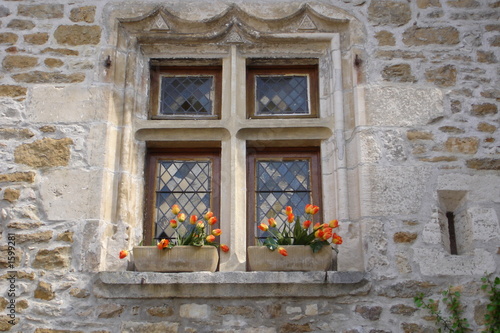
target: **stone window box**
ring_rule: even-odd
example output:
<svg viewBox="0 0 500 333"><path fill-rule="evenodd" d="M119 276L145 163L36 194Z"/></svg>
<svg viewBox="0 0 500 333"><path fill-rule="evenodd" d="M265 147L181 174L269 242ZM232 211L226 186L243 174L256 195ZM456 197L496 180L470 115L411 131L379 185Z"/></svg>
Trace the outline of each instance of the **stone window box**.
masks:
<svg viewBox="0 0 500 333"><path fill-rule="evenodd" d="M310 272L226 272L162 273L123 271L119 272L105 272L97 273L94 291L96 297L108 299L119 298L141 299L152 298L234 298L291 297L317 297L328 298L366 294L371 288L367 273L358 271L346 272L329 271L325 272L316 271Z"/></svg>

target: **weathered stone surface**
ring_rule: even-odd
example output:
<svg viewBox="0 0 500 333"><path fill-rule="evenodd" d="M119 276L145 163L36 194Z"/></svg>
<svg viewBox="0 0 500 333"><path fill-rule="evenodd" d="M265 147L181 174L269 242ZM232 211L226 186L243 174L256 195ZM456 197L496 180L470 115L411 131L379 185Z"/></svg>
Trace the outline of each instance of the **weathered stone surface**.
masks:
<svg viewBox="0 0 500 333"><path fill-rule="evenodd" d="M407 136L408 140L433 140L434 138L433 132L415 130L411 130L407 132Z"/></svg>
<svg viewBox="0 0 500 333"><path fill-rule="evenodd" d="M455 45L460 42L460 38L458 30L454 27L421 27L413 26L405 31L403 35L403 41L406 45L413 46L418 46L434 44L441 45Z"/></svg>
<svg viewBox="0 0 500 333"><path fill-rule="evenodd" d="M436 156L438 157L422 158L418 159L425 162L431 162L435 163L442 162L450 162L457 161L458 159L457 157L453 156Z"/></svg>
<svg viewBox="0 0 500 333"><path fill-rule="evenodd" d="M471 112L473 116L484 116L493 115L498 113L498 109L496 105L491 103L485 103L481 104L476 104L472 105L472 109Z"/></svg>
<svg viewBox="0 0 500 333"><path fill-rule="evenodd" d="M69 242L72 243L73 241L73 237L74 233L70 231L66 231L62 233L61 233L57 236L56 240L61 241Z"/></svg>
<svg viewBox="0 0 500 333"><path fill-rule="evenodd" d="M75 50L60 48L47 48L43 50L42 49L41 53L44 54L48 53L56 55L60 55L75 56L79 55L79 52Z"/></svg>
<svg viewBox="0 0 500 333"><path fill-rule="evenodd" d="M395 232L393 239L395 243L412 243L417 239L418 235L419 234L407 232L397 232L396 234Z"/></svg>
<svg viewBox="0 0 500 333"><path fill-rule="evenodd" d="M50 68L56 68L60 67L64 65L64 63L62 60L53 58L48 58L44 60L45 65Z"/></svg>
<svg viewBox="0 0 500 333"><path fill-rule="evenodd" d="M50 250L48 249L42 249L36 254L35 259L32 265L35 268L39 268L48 270L67 269L70 265L70 258L69 258L71 247L58 247Z"/></svg>
<svg viewBox="0 0 500 333"><path fill-rule="evenodd" d="M179 323L161 322L157 323L139 322L123 322L121 328L120 332L125 333L179 333Z"/></svg>
<svg viewBox="0 0 500 333"><path fill-rule="evenodd" d="M56 131L56 127L55 126L45 125L39 128L41 132L48 133L54 133Z"/></svg>
<svg viewBox="0 0 500 333"><path fill-rule="evenodd" d="M443 132L448 133L460 134L465 133L465 130L454 126L442 126L438 128L440 129L439 130Z"/></svg>
<svg viewBox="0 0 500 333"><path fill-rule="evenodd" d="M368 17L371 22L375 25L400 26L409 22L411 18L411 9L408 3L386 0L379 0L371 3L368 9Z"/></svg>
<svg viewBox="0 0 500 333"><path fill-rule="evenodd" d="M438 89L425 89L404 87L384 87L378 86L367 88L365 95L366 99L367 124L374 126L411 126L426 125L431 120L443 115L443 97L442 92Z"/></svg>
<svg viewBox="0 0 500 333"><path fill-rule="evenodd" d="M106 305L101 305L97 307L96 311L98 316L98 318L112 318L122 315L120 314L124 311L124 307L120 305L116 304L104 304Z"/></svg>
<svg viewBox="0 0 500 333"><path fill-rule="evenodd" d="M25 97L27 92L27 88L15 85L0 85L0 97L13 97L11 98Z"/></svg>
<svg viewBox="0 0 500 333"><path fill-rule="evenodd" d="M5 200L12 203L18 200L20 196L20 191L16 189L8 188L4 190L3 200Z"/></svg>
<svg viewBox="0 0 500 333"><path fill-rule="evenodd" d="M55 294L52 290L52 288L51 284L46 282L40 281L34 293L34 297L38 299L49 300L51 300L55 298Z"/></svg>
<svg viewBox="0 0 500 333"><path fill-rule="evenodd" d="M491 124L482 122L478 124L477 129L478 131L490 133L494 133L497 129L497 127Z"/></svg>
<svg viewBox="0 0 500 333"><path fill-rule="evenodd" d="M312 332L313 330L310 325L311 324L301 324L287 323L285 324L280 326L279 331L279 332L288 333L295 333L308 332Z"/></svg>
<svg viewBox="0 0 500 333"><path fill-rule="evenodd" d="M100 26L69 25L60 25L53 34L59 44L65 44L74 46L79 45L94 45L99 43L101 35L101 30Z"/></svg>
<svg viewBox="0 0 500 333"><path fill-rule="evenodd" d="M494 52L484 51L477 51L477 60L482 63L491 63L489 64L497 63L498 61L496 57Z"/></svg>
<svg viewBox="0 0 500 333"><path fill-rule="evenodd" d="M468 168L480 170L500 170L500 159L486 158L479 158L477 159L471 159L466 161L466 164Z"/></svg>
<svg viewBox="0 0 500 333"><path fill-rule="evenodd" d="M67 74L52 72L33 71L35 72L16 74L11 77L17 82L32 83L75 83L84 81L85 77L85 74L81 73Z"/></svg>
<svg viewBox="0 0 500 333"><path fill-rule="evenodd" d="M394 46L395 44L395 38L393 34L391 32L387 31L382 31L378 32L375 34L375 38L378 40L379 46Z"/></svg>
<svg viewBox="0 0 500 333"><path fill-rule="evenodd" d="M428 294L431 288L436 287L432 282L409 280L398 282L392 285L384 286L380 286L377 290L378 295L391 298L412 298L419 293L424 293L424 296Z"/></svg>
<svg viewBox="0 0 500 333"><path fill-rule="evenodd" d="M24 182L33 183L35 179L35 173L33 172L14 172L16 173L4 174L0 174L0 183L5 182Z"/></svg>
<svg viewBox="0 0 500 333"><path fill-rule="evenodd" d="M85 7L74 8L71 10L70 15L70 20L74 22L80 22L93 23L95 18L95 13L96 7L94 6L83 6Z"/></svg>
<svg viewBox="0 0 500 333"><path fill-rule="evenodd" d="M474 0L448 0L447 3L449 6L459 8L474 8L479 6L480 5L478 1Z"/></svg>
<svg viewBox="0 0 500 333"><path fill-rule="evenodd" d="M17 42L18 38L18 37L16 34L8 32L4 33L0 33L0 44L14 44Z"/></svg>
<svg viewBox="0 0 500 333"><path fill-rule="evenodd" d="M7 55L4 59L2 63L4 69L8 70L17 69L31 68L34 67L38 64L38 58L30 56L12 55Z"/></svg>
<svg viewBox="0 0 500 333"><path fill-rule="evenodd" d="M479 139L476 137L452 137L447 139L445 143L445 150L449 152L455 153L470 154L474 154L477 152L479 145Z"/></svg>
<svg viewBox="0 0 500 333"><path fill-rule="evenodd" d="M59 139L45 138L29 144L25 144L18 146L15 150L15 162L37 168L44 167L67 166L70 158L70 146L74 143L70 138Z"/></svg>
<svg viewBox="0 0 500 333"><path fill-rule="evenodd" d="M42 45L44 44L48 41L49 37L50 36L46 33L32 33L34 34L30 34L24 35L24 41L30 44L38 45Z"/></svg>
<svg viewBox="0 0 500 333"><path fill-rule="evenodd" d="M13 272L8 272L0 277L0 279L9 279L13 273L16 277L16 280L24 279L28 280L32 280L31 281L35 279L35 273L31 272L26 272L17 270Z"/></svg>
<svg viewBox="0 0 500 333"><path fill-rule="evenodd" d="M404 304L398 304L396 305L395 305L390 308L390 312L393 314L397 314L406 316L410 316L419 309L411 306L408 306Z"/></svg>
<svg viewBox="0 0 500 333"><path fill-rule="evenodd" d="M418 8L424 9L430 7L441 7L441 2L440 4L439 0L417 0L417 4Z"/></svg>
<svg viewBox="0 0 500 333"><path fill-rule="evenodd" d="M9 250L9 247L6 245L2 246L0 246L0 268L8 268L12 269L11 265L14 267L18 267L20 264L20 260L22 257L22 250L16 247L14 253L12 253L12 249ZM13 256L14 260L11 260Z"/></svg>
<svg viewBox="0 0 500 333"><path fill-rule="evenodd" d="M6 17L10 15L11 14L10 10L6 7L4 6L0 6L0 17Z"/></svg>
<svg viewBox="0 0 500 333"><path fill-rule="evenodd" d="M51 240L53 235L53 231L49 230L41 232L26 234L16 234L16 242L18 243L33 242L37 243L42 242L47 242Z"/></svg>
<svg viewBox="0 0 500 333"><path fill-rule="evenodd" d="M107 118L107 113L101 110L109 110L110 96L111 92L101 87L96 87L84 88L75 86L59 87L53 87L37 86L32 89L32 96L31 100L33 107L33 111L27 115L31 121L44 123L51 122L75 122L94 121ZM63 113L57 110L65 110Z"/></svg>
<svg viewBox="0 0 500 333"><path fill-rule="evenodd" d="M381 167L369 166L362 168L362 173L363 183L369 188L362 188L363 193L369 194L369 198L365 198L364 208L367 215L395 215L402 214L406 215L418 212L425 192L425 185L430 174L430 169L427 167Z"/></svg>
<svg viewBox="0 0 500 333"><path fill-rule="evenodd" d="M373 321L379 320L382 312L383 308L379 306L358 306L360 305L356 306L355 312L359 313L363 318Z"/></svg>
<svg viewBox="0 0 500 333"><path fill-rule="evenodd" d="M64 330L53 329L37 328L35 331L35 333L85 333L82 331Z"/></svg>
<svg viewBox="0 0 500 333"><path fill-rule="evenodd" d="M34 28L36 26L35 25L32 21L28 20L13 19L13 20L8 23L7 27L12 29L19 30L30 30Z"/></svg>
<svg viewBox="0 0 500 333"><path fill-rule="evenodd" d="M71 296L78 298L86 298L90 296L90 292L88 290L79 288L71 288L69 292Z"/></svg>
<svg viewBox="0 0 500 333"><path fill-rule="evenodd" d="M36 18L41 19L47 19L62 18L64 14L64 5L60 4L41 4L39 5L20 5L18 8L18 15Z"/></svg>
<svg viewBox="0 0 500 333"><path fill-rule="evenodd" d="M456 85L457 75L457 71L455 66L451 65L447 65L445 66L436 68L425 71L425 76L428 82L431 82L440 87L450 87Z"/></svg>
<svg viewBox="0 0 500 333"><path fill-rule="evenodd" d="M9 331L14 327L11 323L12 320L14 322L14 326L18 324L20 320L19 317L17 317L13 319L10 316L6 315L0 315L0 331Z"/></svg>
<svg viewBox="0 0 500 333"><path fill-rule="evenodd" d="M155 317L168 317L173 315L174 313L174 311L172 307L165 305L164 306L156 307L154 307L147 309L147 313L152 316Z"/></svg>
<svg viewBox="0 0 500 333"><path fill-rule="evenodd" d="M16 222L11 222L6 226L9 228L23 230L35 229L43 225L41 222L20 222L14 221Z"/></svg>
<svg viewBox="0 0 500 333"><path fill-rule="evenodd" d="M179 313L182 318L203 319L208 319L210 314L210 309L208 305L206 304L197 304L192 303L188 304L183 304L180 306Z"/></svg>
<svg viewBox="0 0 500 333"><path fill-rule="evenodd" d="M429 248L415 248L414 257L417 263L420 267L421 273L425 276L450 276L473 275L477 272L481 272L487 274L495 272L496 267L494 255L482 249L476 249L469 253L462 255L448 255L444 250Z"/></svg>
<svg viewBox="0 0 500 333"><path fill-rule="evenodd" d="M411 66L408 64L396 64L398 65L393 65L385 67L382 71L382 76L385 80L395 82L416 82L416 79L414 75L412 75Z"/></svg>
<svg viewBox="0 0 500 333"><path fill-rule="evenodd" d="M63 220L97 218L99 210L101 197L100 194L93 190L102 180L102 175L97 171L71 170L65 170L56 169L44 172L44 180L40 187L40 192L42 200L42 206L46 212L48 220ZM67 179L73 180L69 183Z"/></svg>
<svg viewBox="0 0 500 333"><path fill-rule="evenodd" d="M24 128L18 129L20 128L0 128L0 139L3 140L17 140L28 139L34 136L34 134L31 130Z"/></svg>

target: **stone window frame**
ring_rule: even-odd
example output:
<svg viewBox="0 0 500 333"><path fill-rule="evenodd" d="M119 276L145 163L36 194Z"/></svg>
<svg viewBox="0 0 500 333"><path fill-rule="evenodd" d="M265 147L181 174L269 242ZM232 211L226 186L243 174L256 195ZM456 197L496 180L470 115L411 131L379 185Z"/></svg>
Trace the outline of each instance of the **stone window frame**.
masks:
<svg viewBox="0 0 500 333"><path fill-rule="evenodd" d="M350 222L347 180L344 133L344 105L354 106L352 99L359 91L351 90L352 82L342 80L342 67L354 62L356 39L349 36L360 31L360 24L356 19L333 7L326 8L332 17L321 14L306 3L286 18L263 19L250 15L234 5L221 14L207 20L187 21L160 7L139 17L123 18L123 11L118 10L110 14L110 19L117 23L114 82L118 87L122 86L115 99L117 110L124 110L115 116L123 131L118 141L121 153L117 160L121 168L117 175L117 202L110 210L123 237L121 248L138 244L142 237L143 186L142 169L147 143L161 141L164 147L177 147L179 143L186 146L207 147L218 143L222 150L223 176L225 164L231 170L245 166L245 143L267 146L320 146L322 153L323 184L328 188L325 192L323 213L326 218L334 217L345 222L344 229L351 234L349 243L343 247L348 255L338 265L340 270L364 270L359 224ZM168 120L147 120L148 87L144 80L148 75L148 63L150 59L167 58L181 58L193 53L187 45L195 45L196 51L203 47L198 59L221 58L223 63L223 89L231 93L222 95L223 107L220 120L199 120L195 135L187 139L185 134L190 128L185 120L177 120L175 126L166 126ZM230 115L245 102L245 93L238 95L244 85L245 58L273 58L277 56L284 58L319 58L320 78L320 117L316 119L279 120L279 126L265 119L245 119L239 128L230 128L231 117L224 118L224 114ZM231 221L230 230L220 241L232 246L231 254L221 256L221 271L244 271L246 254L245 235L245 183L238 170L229 181L233 182L229 191L221 201L232 199L232 205L221 208L221 221ZM123 262L110 260L101 266L108 270L123 269ZM107 252L107 257L111 259L113 254ZM276 43L280 46L277 53Z"/></svg>

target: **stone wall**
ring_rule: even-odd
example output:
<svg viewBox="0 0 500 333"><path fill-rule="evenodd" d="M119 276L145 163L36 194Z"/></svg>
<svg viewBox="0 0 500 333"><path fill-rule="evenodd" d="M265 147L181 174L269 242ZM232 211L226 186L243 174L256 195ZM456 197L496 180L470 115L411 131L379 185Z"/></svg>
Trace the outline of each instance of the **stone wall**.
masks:
<svg viewBox="0 0 500 333"><path fill-rule="evenodd" d="M144 146L130 129L132 120L123 118L145 97L137 96L119 80L132 77L141 84L141 60L127 61L119 51L133 46L122 44L118 21L137 20L161 6L184 18L201 21L220 14L228 7L227 1L203 2L90 0L54 1L6 0L0 3L0 268L0 331L21 332L264 332L437 332L437 326L427 312L416 308L412 299L419 291L438 300L440 292L451 286L462 294L466 317L477 332L484 323L486 296L480 289L480 278L486 273L499 274L500 158L499 132L500 80L500 2L496 0L335 0L309 3L315 11L350 22L341 42L351 41L342 58L345 155L347 164L334 172L347 171L348 209L341 231L345 240L338 259L353 262L364 271L363 280L325 281L325 296L308 298L307 291L318 291L323 284L304 280L307 274L278 284L282 292L254 297L231 297L232 288L242 294L253 294L260 280L247 282L223 280L231 275L216 275L197 297L183 297L182 290L193 284L176 282L177 296L151 297L173 283L156 274L144 275L147 286L119 274L128 265L115 259L119 250L136 242L141 233L142 197L133 194L142 187L141 157ZM294 1L237 1L233 1L245 12L264 19L279 18L295 13L302 3ZM450 211L455 214L462 254L450 255L445 214ZM110 267L118 271L106 280L102 273Z"/></svg>

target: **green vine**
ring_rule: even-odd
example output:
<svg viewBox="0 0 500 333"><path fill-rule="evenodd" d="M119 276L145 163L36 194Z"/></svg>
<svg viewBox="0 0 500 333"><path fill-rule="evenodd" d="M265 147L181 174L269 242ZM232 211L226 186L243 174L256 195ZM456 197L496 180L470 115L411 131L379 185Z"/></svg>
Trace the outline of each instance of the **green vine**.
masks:
<svg viewBox="0 0 500 333"><path fill-rule="evenodd" d="M460 292L452 292L451 287L442 292L443 297L442 301L447 307L449 314L448 318L445 318L438 307L438 303L432 299L425 300L424 298L425 294L421 293L414 297L414 302L417 307L427 309L436 319L436 323L443 327L437 330L442 333L442 328L446 331L454 333L462 333L469 332L469 325L467 319L462 317L463 315L463 307L460 301Z"/></svg>
<svg viewBox="0 0 500 333"><path fill-rule="evenodd" d="M486 330L482 332L489 333L500 333L500 290L498 286L500 285L500 277L495 277L494 279L490 279L490 276L486 276L481 279L483 283L481 289L485 291L489 296L490 303L487 305L485 317Z"/></svg>

